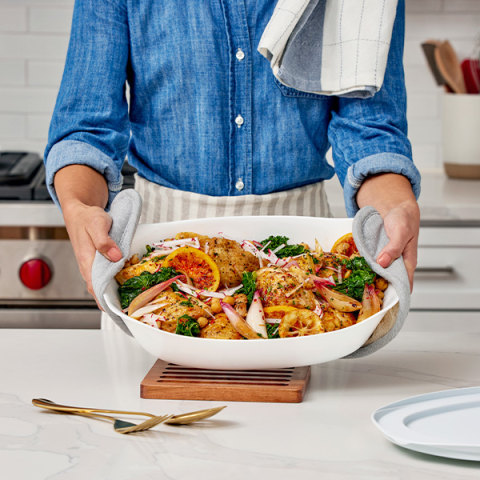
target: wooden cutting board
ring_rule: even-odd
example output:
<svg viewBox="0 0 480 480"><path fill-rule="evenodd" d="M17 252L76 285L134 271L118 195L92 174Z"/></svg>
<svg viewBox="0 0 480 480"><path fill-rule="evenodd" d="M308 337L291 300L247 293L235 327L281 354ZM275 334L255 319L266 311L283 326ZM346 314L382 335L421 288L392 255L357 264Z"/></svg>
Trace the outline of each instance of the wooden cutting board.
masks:
<svg viewBox="0 0 480 480"><path fill-rule="evenodd" d="M189 368L176 365L157 360L140 385L140 393L142 398L155 399L215 400L224 401L299 403L303 400L304 394L310 378L310 367L256 370L233 370L225 371Z"/></svg>

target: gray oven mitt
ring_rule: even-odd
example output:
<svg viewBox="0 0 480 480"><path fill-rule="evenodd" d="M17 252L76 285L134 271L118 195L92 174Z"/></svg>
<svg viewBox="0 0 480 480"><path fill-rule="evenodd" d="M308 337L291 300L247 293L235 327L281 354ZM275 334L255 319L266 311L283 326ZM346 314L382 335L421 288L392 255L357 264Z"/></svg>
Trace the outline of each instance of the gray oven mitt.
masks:
<svg viewBox="0 0 480 480"><path fill-rule="evenodd" d="M383 226L383 221L379 213L372 207L363 207L355 216L353 222L353 236L360 254L366 259L373 271L381 276L394 286L400 301L386 314L372 335L362 347L345 358L358 358L371 354L389 343L399 332L408 314L410 306L410 287L407 273L402 257L398 258L387 268L381 267L376 261L377 256L389 241Z"/></svg>
<svg viewBox="0 0 480 480"><path fill-rule="evenodd" d="M92 268L92 283L94 292L97 299L103 309L115 322L122 330L131 336L130 332L120 317L111 311L106 304L103 296L107 287L111 280L123 267L129 255L131 243L139 221L142 205L142 201L140 196L134 189L127 189L120 192L114 199L108 212L112 218L112 225L109 234L119 247L122 252L122 259L116 262L111 262L97 251Z"/></svg>
<svg viewBox="0 0 480 480"><path fill-rule="evenodd" d="M388 238L383 227L383 220L379 213L372 207L364 207L358 211L353 220L353 237L360 253L368 263L374 272L380 275L393 285L397 293L399 301L383 318L371 336L361 348L344 358L356 358L363 357L377 351L391 341L401 329L410 309L410 285L402 256L398 258L387 268L382 267L375 261L379 253L388 242Z"/></svg>

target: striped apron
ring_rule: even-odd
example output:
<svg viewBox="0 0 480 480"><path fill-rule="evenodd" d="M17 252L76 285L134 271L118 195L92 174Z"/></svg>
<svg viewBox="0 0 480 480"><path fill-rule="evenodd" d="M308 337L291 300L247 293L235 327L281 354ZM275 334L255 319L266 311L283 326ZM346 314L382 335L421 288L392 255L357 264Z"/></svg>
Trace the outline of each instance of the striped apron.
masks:
<svg viewBox="0 0 480 480"><path fill-rule="evenodd" d="M265 215L291 215L302 216L331 217L330 210L322 181L317 183L285 191L262 195L224 196L211 196L167 188L148 181L135 174L135 189L143 199L143 205L140 223L153 223L210 217Z"/></svg>

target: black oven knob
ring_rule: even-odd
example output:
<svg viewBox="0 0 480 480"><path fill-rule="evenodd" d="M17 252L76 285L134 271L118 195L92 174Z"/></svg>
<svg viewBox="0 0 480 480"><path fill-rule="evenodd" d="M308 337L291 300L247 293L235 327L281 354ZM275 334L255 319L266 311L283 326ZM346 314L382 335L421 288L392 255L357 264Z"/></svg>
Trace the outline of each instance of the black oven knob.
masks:
<svg viewBox="0 0 480 480"><path fill-rule="evenodd" d="M20 279L24 286L32 290L38 290L43 288L51 281L52 273L50 266L43 260L39 258L33 258L23 263L20 268L19 273Z"/></svg>

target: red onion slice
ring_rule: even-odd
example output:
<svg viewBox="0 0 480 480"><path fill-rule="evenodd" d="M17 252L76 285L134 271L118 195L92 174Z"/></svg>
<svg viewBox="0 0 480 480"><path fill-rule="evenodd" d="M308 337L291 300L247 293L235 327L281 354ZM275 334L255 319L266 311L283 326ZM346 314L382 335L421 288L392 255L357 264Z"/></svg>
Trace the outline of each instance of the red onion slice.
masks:
<svg viewBox="0 0 480 480"><path fill-rule="evenodd" d="M137 319L143 316L144 315L149 314L169 304L167 303L156 303L152 302L140 308L131 314L130 316Z"/></svg>
<svg viewBox="0 0 480 480"><path fill-rule="evenodd" d="M143 292L134 299L131 303L128 309L128 315L130 316L136 311L147 304L152 300L160 293L167 288L173 283L181 278L186 277L183 275L179 275L166 281L156 285Z"/></svg>
<svg viewBox="0 0 480 480"><path fill-rule="evenodd" d="M258 289L254 294L252 302L249 309L247 313L246 322L249 326L263 338L268 338L265 322L265 316L260 296Z"/></svg>
<svg viewBox="0 0 480 480"><path fill-rule="evenodd" d="M234 328L239 334L248 339L256 339L263 338L258 335L256 331L251 328L232 306L224 302L221 302L221 306L228 319Z"/></svg>
<svg viewBox="0 0 480 480"><path fill-rule="evenodd" d="M177 248L185 246L189 246L195 248L200 248L200 243L198 237L190 237L192 238L178 239L158 242L151 244L155 247L164 248Z"/></svg>

